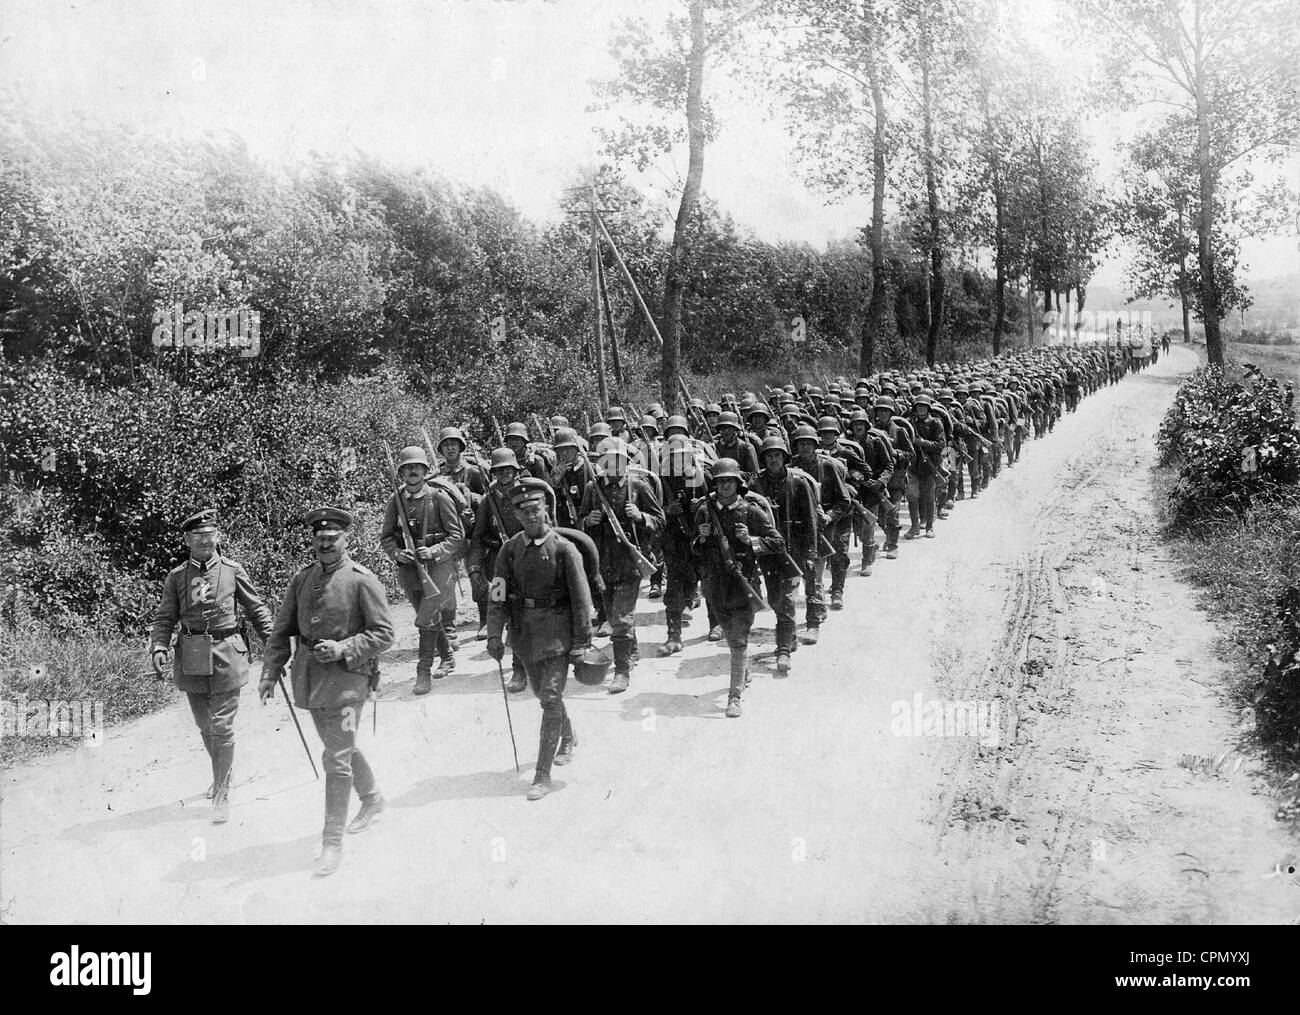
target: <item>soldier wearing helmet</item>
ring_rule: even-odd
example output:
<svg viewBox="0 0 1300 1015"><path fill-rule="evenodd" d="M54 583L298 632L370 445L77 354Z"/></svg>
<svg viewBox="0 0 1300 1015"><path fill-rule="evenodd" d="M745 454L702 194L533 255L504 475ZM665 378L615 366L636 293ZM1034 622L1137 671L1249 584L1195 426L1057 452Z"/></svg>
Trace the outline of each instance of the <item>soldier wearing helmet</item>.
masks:
<svg viewBox="0 0 1300 1015"><path fill-rule="evenodd" d="M886 435L894 456L894 466L886 486L886 493L893 510L880 515L886 519L884 551L886 559L896 559L898 555L898 544L901 527L900 509L908 483L908 472L914 456L910 432L896 416L896 404L893 397L882 393L874 402L872 412L875 429ZM892 515L892 522L888 521L887 515ZM888 385L882 385L882 390Z"/></svg>
<svg viewBox="0 0 1300 1015"><path fill-rule="evenodd" d="M655 535L663 529L665 520L663 509L648 482L630 472L626 443L617 438L609 438L601 444L597 476L588 486L579 509L584 528L598 546L601 576L605 583L603 597L606 617L611 628L615 673L609 689L610 693L620 693L628 689L636 643L634 612L642 575L635 556L617 534L618 529L644 556ZM616 515L617 527L606 517L606 506Z"/></svg>
<svg viewBox="0 0 1300 1015"><path fill-rule="evenodd" d="M719 417L714 429L715 440L713 446L718 458L729 458L736 461L747 478L752 480L757 474L760 468L755 447L749 440L743 437L743 426L737 414L731 411L724 411Z"/></svg>
<svg viewBox="0 0 1300 1015"><path fill-rule="evenodd" d="M682 629L687 609L697 596L698 577L697 566L693 550L695 506L704 494L706 477L703 462L697 459L696 450L687 432L685 418L678 416L670 417L668 428L669 435L661 451L660 462L665 522L660 538L666 582L663 594L667 632L667 639L658 654L666 656L682 652Z"/></svg>
<svg viewBox="0 0 1300 1015"><path fill-rule="evenodd" d="M521 472L539 479L546 480L553 465L553 459L546 449L534 446L530 441L526 425L521 422L510 422L506 428L503 439L505 446L513 452Z"/></svg>
<svg viewBox="0 0 1300 1015"><path fill-rule="evenodd" d="M442 487L425 482L430 470L428 458L422 446L412 445L401 449L396 464L402 487L389 498L380 531L380 547L397 566L398 584L418 614L423 601L421 582L415 562L417 558L424 564L440 594L435 624L418 629L419 647L414 694L428 694L432 678L442 679L454 671L454 655L444 625L444 605L455 580L456 563L467 549L464 521L451 495ZM415 547L414 555L406 548L400 519L403 513L408 520ZM440 660L436 673L431 673L435 653ZM404 510L399 511L399 496Z"/></svg>
<svg viewBox="0 0 1300 1015"><path fill-rule="evenodd" d="M581 528L581 517L578 511L587 485L594 477L594 469L587 457L582 454L577 433L570 427L562 427L555 430L553 448L556 460L548 480L555 494L556 514L556 524L562 528Z"/></svg>
<svg viewBox="0 0 1300 1015"><path fill-rule="evenodd" d="M539 800L551 790L551 766L571 763L578 742L562 699L570 662L580 663L591 644L592 601L581 552L550 526L547 514L547 483L530 477L519 481L511 490L512 511L521 530L505 542L496 559L490 597L488 654L499 661L504 655L503 633L507 633L514 660L522 666L541 707L542 717L534 778L526 799Z"/></svg>
<svg viewBox="0 0 1300 1015"><path fill-rule="evenodd" d="M492 571L501 548L510 537L522 529L511 507L510 499L519 477L520 471L514 451L504 447L493 450L490 459L491 484L479 503L471 536L467 565L474 601L487 607ZM525 689L527 680L522 661L515 657L508 690L517 693Z"/></svg>
<svg viewBox="0 0 1300 1015"><path fill-rule="evenodd" d="M754 483L755 491L765 498L771 509L774 525L784 540L787 550L799 569L799 574L793 575L777 567L774 561L764 561L763 568L769 603L776 614L776 671L789 672L790 656L796 649L796 625L793 595L802 579L811 591L816 585L815 567L820 522L819 509L811 480L805 473L788 468L791 456L782 438L773 434L765 440L761 448L762 470ZM813 611L810 598L810 616Z"/></svg>
<svg viewBox="0 0 1300 1015"><path fill-rule="evenodd" d="M915 453L910 473L907 493L911 527L903 538L913 539L920 535L923 525L926 538L934 538L933 528L936 511L936 487L941 468L941 458L946 441L943 425L939 418L930 414L932 398L919 391L913 399L910 419L914 431L913 446Z"/></svg>
<svg viewBox="0 0 1300 1015"><path fill-rule="evenodd" d="M859 450L860 465L856 467L849 461L849 480L855 486L858 499L865 513L860 516L859 538L863 548L860 570L862 576L871 576L877 553L875 528L878 521L885 534L886 550L890 547L891 534L896 541L899 529L897 512L887 491L895 467L893 447L887 433L871 426L869 413L859 410L850 417L850 430L853 443Z"/></svg>
<svg viewBox="0 0 1300 1015"><path fill-rule="evenodd" d="M730 653L730 678L726 716L735 718L741 716L741 696L749 682L748 641L754 618L754 606L740 576L756 591L759 585L759 558L783 551L786 547L760 497L747 494L746 480L736 461L724 458L715 463L712 476L712 492L707 493L707 501L696 505L693 525L695 550L699 555L703 589L711 613L723 630ZM723 539L730 550L730 568L723 550Z"/></svg>
<svg viewBox="0 0 1300 1015"><path fill-rule="evenodd" d="M475 460L466 454L468 442L461 428L448 426L440 430L436 448L443 461L434 471L433 475L454 486L460 493L467 510L462 515L467 537L466 550L468 549L468 538L473 526L473 515L478 502L486 487ZM456 590L455 582L443 598L442 614L444 631L453 652L457 650L456 621L457 595ZM486 614L484 605L479 618L481 636L486 637ZM458 573L463 567L463 555L457 562Z"/></svg>
<svg viewBox="0 0 1300 1015"><path fill-rule="evenodd" d="M819 541L814 572L815 581L807 585L807 606L805 644L817 644L820 626L827 616L823 594L826 563L829 556L831 576L830 609L837 610L843 609L843 593L849 562L848 550L852 532L853 514L852 494L847 481L847 468L841 459L820 451L818 433L812 426L803 425L795 433L793 443L793 464L807 473L816 481L821 494L819 528L825 544Z"/></svg>

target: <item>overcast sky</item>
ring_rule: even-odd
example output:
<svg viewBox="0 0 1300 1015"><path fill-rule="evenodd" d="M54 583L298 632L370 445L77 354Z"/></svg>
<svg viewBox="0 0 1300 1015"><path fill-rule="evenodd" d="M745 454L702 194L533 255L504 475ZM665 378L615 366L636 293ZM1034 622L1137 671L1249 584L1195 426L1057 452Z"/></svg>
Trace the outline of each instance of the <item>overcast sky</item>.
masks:
<svg viewBox="0 0 1300 1015"><path fill-rule="evenodd" d="M592 138L591 79L611 73L605 40L627 14L665 10L672 0L81 0L0 0L0 82L43 111L81 111L97 118L148 125L174 134L179 144L166 156L183 158L185 135L204 130L231 130L245 139L254 153L271 164L290 164L308 153L359 149L401 166L427 166L457 181L494 187L533 219L554 218L560 188L599 157ZM788 136L760 101L731 87L718 103L724 131L707 151L705 187L740 222L765 239L825 240L851 235L869 218L869 203L856 196L836 205L804 186ZM1260 248L1279 273L1297 269L1295 240ZM1092 126L1103 159L1113 145L1118 127L1112 119ZM648 179L661 194L680 166L680 154ZM1116 284L1118 271L1111 265L1098 280ZM1062 66L1082 60L1076 51Z"/></svg>

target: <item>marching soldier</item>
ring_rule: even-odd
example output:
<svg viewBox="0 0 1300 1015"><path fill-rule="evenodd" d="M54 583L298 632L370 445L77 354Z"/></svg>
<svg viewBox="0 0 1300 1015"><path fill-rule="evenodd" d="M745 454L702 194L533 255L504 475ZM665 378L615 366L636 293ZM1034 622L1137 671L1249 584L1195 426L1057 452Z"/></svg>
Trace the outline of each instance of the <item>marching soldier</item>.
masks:
<svg viewBox="0 0 1300 1015"><path fill-rule="evenodd" d="M816 581L815 562L818 545L819 510L810 479L803 473L788 469L790 455L781 437L774 434L765 440L761 449L763 469L756 481L756 492L765 497L772 510L773 522L800 574L794 576L770 560L762 562L769 602L777 616L775 670L786 673L790 668L790 656L796 649L796 626L793 596L801 577L808 591L808 618L815 616L820 624L820 601L814 607Z"/></svg>
<svg viewBox="0 0 1300 1015"><path fill-rule="evenodd" d="M389 498L380 532L380 547L397 567L398 584L418 614L424 598L416 561L422 562L439 591L439 605L434 625L418 628L419 647L414 694L429 694L432 679L443 679L455 670L454 656L444 623L443 604L450 596L455 579L456 563L468 548L463 519L451 495L443 488L426 482L430 464L423 448L413 445L402 449L397 460L398 477L404 486ZM415 547L414 556L405 546L403 526L408 523ZM440 659L436 672L431 672L435 653Z"/></svg>
<svg viewBox="0 0 1300 1015"><path fill-rule="evenodd" d="M589 460L581 453L580 439L573 429L566 427L556 429L553 446L556 457L556 464L548 479L555 493L557 526L566 528L581 529L581 517L579 510L587 484L595 477L594 469Z"/></svg>
<svg viewBox="0 0 1300 1015"><path fill-rule="evenodd" d="M896 545L899 529L897 511L887 491L894 472L894 454L887 434L872 427L867 411L859 409L850 417L850 426L854 444L859 449L858 476L854 476L854 463L850 460L850 481L856 484L858 498L866 513L859 535L863 548L860 575L871 576L877 553L875 538L875 525L879 522L885 534L885 549L888 554Z"/></svg>
<svg viewBox="0 0 1300 1015"><path fill-rule="evenodd" d="M464 457L468 444L464 431L456 427L444 427L439 434L437 450L443 461L434 474L451 483L460 491L468 509L462 520L467 540L473 526L473 518L479 499L487 489L475 460ZM458 647L456 624L457 592L453 585L443 598L442 618L443 628L453 653ZM486 607L484 603L480 608L477 640L486 639ZM457 563L458 572L463 565Z"/></svg>
<svg viewBox="0 0 1300 1015"><path fill-rule="evenodd" d="M335 873L342 860L342 838L353 788L361 799L361 810L346 828L349 833L361 832L384 810L385 802L369 764L355 743L367 696L379 686L378 656L393 644L395 635L385 589L373 572L348 557L348 531L353 520L347 511L324 506L309 513L305 522L311 531L316 560L292 577L268 642L258 694L264 703L273 697L275 685L291 655L290 637L298 638L291 670L293 704L309 711L324 747L322 760L325 771L325 815L321 850L314 874L322 877Z"/></svg>
<svg viewBox="0 0 1300 1015"><path fill-rule="evenodd" d="M756 476L760 468L755 448L749 440L742 438L743 429L738 416L733 411L725 411L720 414L714 430L715 436L714 448L719 459L729 458L737 462L740 469L750 480Z"/></svg>
<svg viewBox="0 0 1300 1015"><path fill-rule="evenodd" d="M780 553L786 547L767 512L757 499L748 499L746 481L736 461L723 458L715 464L712 478L713 490L695 509L695 546L700 555L704 594L711 612L723 628L730 652L730 682L726 715L733 718L741 716L741 697L750 680L748 661L748 641L755 615L756 588L759 581L758 557Z"/></svg>
<svg viewBox="0 0 1300 1015"><path fill-rule="evenodd" d="M513 450L499 447L492 452L490 462L491 482L478 507L467 559L467 568L473 596L476 602L487 606L491 572L501 548L507 540L522 529L509 504L520 472ZM507 689L517 694L528 686L522 659L512 659L512 676Z"/></svg>
<svg viewBox="0 0 1300 1015"><path fill-rule="evenodd" d="M934 538L934 523L936 511L936 485L940 472L941 457L946 440L942 422L930 414L931 398L927 395L918 393L912 404L912 421L915 431L914 445L916 456L913 462L912 471L916 481L917 497L915 503L909 495L909 509L912 514L912 526L904 538L916 538L923 524L926 538Z"/></svg>
<svg viewBox="0 0 1300 1015"><path fill-rule="evenodd" d="M548 525L546 483L526 477L511 489L512 507L521 530L507 541L497 557L489 613L488 653L499 661L504 655L503 631L507 628L514 660L522 662L533 691L541 703L542 715L537 762L533 783L526 796L529 801L541 800L551 789L551 766L571 763L577 742L562 698L570 662L579 664L591 646L592 602L581 553Z"/></svg>
<svg viewBox="0 0 1300 1015"><path fill-rule="evenodd" d="M901 530L901 518L900 509L907 487L907 473L914 453L909 432L893 420L896 407L894 398L883 393L876 400L873 407L875 429L886 435L894 454L894 468L886 486L886 495L892 506L892 512L887 514L884 549L886 559L896 559L898 554L898 543ZM887 519L892 513L892 521Z"/></svg>
<svg viewBox="0 0 1300 1015"><path fill-rule="evenodd" d="M545 480L554 464L543 451L534 449L530 442L526 425L521 422L512 422L507 425L503 441L504 445L514 453L520 471L539 479Z"/></svg>
<svg viewBox="0 0 1300 1015"><path fill-rule="evenodd" d="M615 694L628 689L636 641L634 610L642 576L638 558L645 560L643 548L664 527L665 516L648 483L630 474L627 447L621 439L611 438L603 444L597 478L587 486L580 509L585 530L597 544L605 589L603 595L606 617L611 628L615 674L608 693Z"/></svg>
<svg viewBox="0 0 1300 1015"><path fill-rule="evenodd" d="M851 495L847 485L847 470L839 459L818 452L819 438L814 427L804 424L795 432L793 444L793 463L817 482L821 497L818 531L830 545L831 591L830 609L843 609L843 591L849 564L848 551L853 521ZM823 590L823 578L827 561L820 551L820 537L815 548L814 582L807 584L807 607L805 644L817 644L820 626L827 616Z"/></svg>
<svg viewBox="0 0 1300 1015"><path fill-rule="evenodd" d="M694 599L699 578L692 543L694 537L695 507L698 499L704 492L704 470L697 468L694 451L682 416L670 417L668 428L678 431L669 436L661 451L661 481L664 493L665 524L660 537L666 575L666 588L663 596L667 631L666 643L658 651L663 657L682 652L682 630L685 611ZM710 629L715 626L713 615L710 611Z"/></svg>
<svg viewBox="0 0 1300 1015"><path fill-rule="evenodd" d="M151 630L151 663L160 680L167 666L173 633L177 634L178 650L171 662L173 681L186 695L211 763L212 783L206 795L212 800L211 822L218 825L229 819L228 793L234 754L234 724L242 686L247 683L249 646L243 623L246 615L264 643L272 635L272 616L241 564L217 552L220 538L215 510L192 514L180 526L190 558L167 574Z"/></svg>

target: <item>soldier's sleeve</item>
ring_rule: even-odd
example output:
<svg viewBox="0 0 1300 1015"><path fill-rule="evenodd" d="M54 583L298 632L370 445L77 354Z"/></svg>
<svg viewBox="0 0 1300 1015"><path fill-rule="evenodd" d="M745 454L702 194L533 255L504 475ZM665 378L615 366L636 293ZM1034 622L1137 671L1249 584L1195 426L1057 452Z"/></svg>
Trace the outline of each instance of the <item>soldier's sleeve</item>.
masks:
<svg viewBox="0 0 1300 1015"><path fill-rule="evenodd" d="M164 581L161 600L155 612L151 628L150 648L157 647L167 648L170 644L172 634L179 619L180 611L180 604L178 591L179 573L175 571L168 573Z"/></svg>
<svg viewBox="0 0 1300 1015"><path fill-rule="evenodd" d="M465 553L469 546L464 529L464 524L450 496L441 490L434 493L437 500L439 516L438 523L440 529L446 534L444 539L435 545L433 559L436 564L451 559L455 559Z"/></svg>
<svg viewBox="0 0 1300 1015"><path fill-rule="evenodd" d="M402 540L398 530L398 520L396 499L397 493L390 496L386 505L384 517L380 532L380 546L389 559L395 562L396 553L401 546Z"/></svg>
<svg viewBox="0 0 1300 1015"><path fill-rule="evenodd" d="M486 536L489 530L488 516L491 510L491 505L488 500L489 494L485 494L481 499L476 510L474 526L469 541L469 546L466 563L468 572L482 571Z"/></svg>
<svg viewBox="0 0 1300 1015"><path fill-rule="evenodd" d="M711 522L708 506L705 499L701 498L694 511L694 530L696 534L693 540L692 544L697 551L702 551L709 539L699 534L700 526Z"/></svg>
<svg viewBox="0 0 1300 1015"><path fill-rule="evenodd" d="M291 638L299 634L298 623L298 592L299 578L296 574L289 582L285 597L275 618L270 635L266 642L263 658L263 676L274 678L280 674L292 654Z"/></svg>
<svg viewBox="0 0 1300 1015"><path fill-rule="evenodd" d="M637 505L643 516L639 526L645 533L652 535L663 530L666 524L666 517L663 507L649 483L642 481L638 483L637 494Z"/></svg>
<svg viewBox="0 0 1300 1015"><path fill-rule="evenodd" d="M572 632L572 647L585 647L591 645L591 622L593 614L593 603L580 552L569 543L565 543L565 551L562 555L564 574L570 597Z"/></svg>
<svg viewBox="0 0 1300 1015"><path fill-rule="evenodd" d="M388 649L395 642L395 631L385 589L374 574L367 571L363 573L356 572L356 592L360 614L364 625L362 630L342 641L344 663L350 671L359 671L362 663Z"/></svg>
<svg viewBox="0 0 1300 1015"><path fill-rule="evenodd" d="M589 524L586 519L587 515L598 507L599 503L594 486L595 481L593 477L584 487L579 513L579 520L584 529L598 528Z"/></svg>
<svg viewBox="0 0 1300 1015"><path fill-rule="evenodd" d="M274 620L268 607L252 583L251 579L242 565L235 563L234 568L236 585L235 590L235 597L250 620L255 631L264 643L268 640L273 629Z"/></svg>
<svg viewBox="0 0 1300 1015"><path fill-rule="evenodd" d="M829 500L828 512L831 525L852 512L852 498L846 479L846 471L842 463L837 459L830 459L830 468L833 478L831 482L824 484L823 489Z"/></svg>
<svg viewBox="0 0 1300 1015"><path fill-rule="evenodd" d="M497 602L489 595L487 616L488 638L503 638L506 625L508 603L504 601ZM510 549L512 540L508 540L498 553L494 565L493 580L502 579L505 588L510 588L513 584L513 553Z"/></svg>
<svg viewBox="0 0 1300 1015"><path fill-rule="evenodd" d="M890 481L894 470L893 457L885 443L878 438L873 439L877 461L884 464L873 478L886 487Z"/></svg>

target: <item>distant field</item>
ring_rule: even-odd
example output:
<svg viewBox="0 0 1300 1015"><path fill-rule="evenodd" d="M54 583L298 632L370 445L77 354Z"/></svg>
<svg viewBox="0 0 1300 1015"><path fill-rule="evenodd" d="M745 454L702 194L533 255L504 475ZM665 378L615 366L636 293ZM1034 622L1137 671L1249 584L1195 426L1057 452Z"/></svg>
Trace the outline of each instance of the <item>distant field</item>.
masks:
<svg viewBox="0 0 1300 1015"><path fill-rule="evenodd" d="M1225 357L1239 364L1248 362L1256 364L1265 374L1300 383L1300 345L1269 345L1234 342L1230 341L1225 344Z"/></svg>

